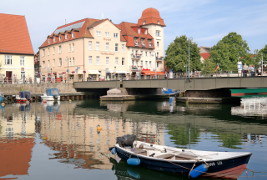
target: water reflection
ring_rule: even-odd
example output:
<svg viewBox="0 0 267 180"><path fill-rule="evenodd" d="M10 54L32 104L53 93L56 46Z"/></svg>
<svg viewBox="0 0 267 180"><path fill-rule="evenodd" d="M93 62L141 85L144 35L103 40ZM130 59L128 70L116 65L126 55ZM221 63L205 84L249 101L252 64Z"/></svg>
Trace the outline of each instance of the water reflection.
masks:
<svg viewBox="0 0 267 180"><path fill-rule="evenodd" d="M7 105L0 113L0 162L5 162L7 166L2 163L0 163L0 178L10 174L19 175L28 175L30 167L29 163L33 161L32 153L34 146L41 146L48 147L51 151L37 151L38 156L48 153L48 160L82 169L93 169L110 170L113 166L114 173L117 179L137 178L144 179L151 179L152 174L163 179L187 179L187 177L179 177L168 174L147 170L140 168L133 169L122 163L115 163L109 158L110 154L108 149L115 144L116 137L128 134L136 134L139 140L165 145L163 144L179 147L213 150L230 150L247 148L251 144L256 146L265 147L267 127L265 121L258 121L252 118L245 118L238 116L231 116L231 106L215 105L189 105L179 104L171 99L167 101L156 102L152 101L135 101L121 103L115 102L104 102L100 103L96 101L47 103L43 104L39 103L34 103L29 106ZM111 179L115 177L107 177L103 174L103 179ZM35 144L36 141L40 141L40 144ZM33 163L32 166L38 166Z"/></svg>
<svg viewBox="0 0 267 180"><path fill-rule="evenodd" d="M267 97L253 97L251 98L242 98L241 101L240 106L236 107L232 107L231 111L232 115L245 116L245 117L248 116L248 117L251 116L261 117L266 119L267 117Z"/></svg>

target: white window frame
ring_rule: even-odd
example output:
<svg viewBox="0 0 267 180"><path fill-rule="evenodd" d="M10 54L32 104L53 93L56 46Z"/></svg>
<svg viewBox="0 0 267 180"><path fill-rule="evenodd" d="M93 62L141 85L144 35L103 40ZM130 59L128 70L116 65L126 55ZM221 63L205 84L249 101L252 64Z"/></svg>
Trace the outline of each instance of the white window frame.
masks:
<svg viewBox="0 0 267 180"><path fill-rule="evenodd" d="M110 64L109 63L109 57L107 55L106 60L106 65Z"/></svg>
<svg viewBox="0 0 267 180"><path fill-rule="evenodd" d="M101 37L101 31L96 31L96 35L99 37Z"/></svg>
<svg viewBox="0 0 267 180"><path fill-rule="evenodd" d="M88 50L92 50L92 41L88 41Z"/></svg>
<svg viewBox="0 0 267 180"><path fill-rule="evenodd" d="M105 36L108 37L110 37L110 33L109 32L105 32Z"/></svg>
<svg viewBox="0 0 267 180"><path fill-rule="evenodd" d="M107 51L109 51L109 42L106 42L105 49Z"/></svg>
<svg viewBox="0 0 267 180"><path fill-rule="evenodd" d="M118 33L114 33L114 38L118 38Z"/></svg>
<svg viewBox="0 0 267 180"><path fill-rule="evenodd" d="M100 63L100 56L96 56L96 65L99 65Z"/></svg>
<svg viewBox="0 0 267 180"><path fill-rule="evenodd" d="M5 55L5 65L12 65L12 55Z"/></svg>
<svg viewBox="0 0 267 180"><path fill-rule="evenodd" d="M93 57L92 56L88 56L88 64L91 65L93 64Z"/></svg>
<svg viewBox="0 0 267 180"><path fill-rule="evenodd" d="M118 65L119 63L119 58L117 57L115 57L115 64Z"/></svg>
<svg viewBox="0 0 267 180"><path fill-rule="evenodd" d="M62 48L60 44L58 47L58 53L61 54L62 52Z"/></svg>
<svg viewBox="0 0 267 180"><path fill-rule="evenodd" d="M61 68L62 64L62 58L59 58L59 65Z"/></svg>
<svg viewBox="0 0 267 180"><path fill-rule="evenodd" d="M100 50L100 42L96 42L96 48L95 46L96 50Z"/></svg>
<svg viewBox="0 0 267 180"><path fill-rule="evenodd" d="M156 30L156 37L160 37L161 30L160 32L160 30Z"/></svg>
<svg viewBox="0 0 267 180"><path fill-rule="evenodd" d="M119 44L117 43L115 43L115 52L118 52L119 50Z"/></svg>
<svg viewBox="0 0 267 180"><path fill-rule="evenodd" d="M25 56L20 56L20 66L24 66L25 64Z"/></svg>

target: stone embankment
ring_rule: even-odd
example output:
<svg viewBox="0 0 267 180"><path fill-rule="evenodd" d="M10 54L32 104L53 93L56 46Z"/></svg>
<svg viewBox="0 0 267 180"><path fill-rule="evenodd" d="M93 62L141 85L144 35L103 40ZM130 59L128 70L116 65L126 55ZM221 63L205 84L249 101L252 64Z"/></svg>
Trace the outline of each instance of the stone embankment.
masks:
<svg viewBox="0 0 267 180"><path fill-rule="evenodd" d="M78 92L73 88L73 84L71 83L43 83L41 84L0 84L0 92L4 94L5 95L15 95L19 93L21 90L30 91L32 95L40 95L44 93L46 88L58 88L61 94L74 94Z"/></svg>

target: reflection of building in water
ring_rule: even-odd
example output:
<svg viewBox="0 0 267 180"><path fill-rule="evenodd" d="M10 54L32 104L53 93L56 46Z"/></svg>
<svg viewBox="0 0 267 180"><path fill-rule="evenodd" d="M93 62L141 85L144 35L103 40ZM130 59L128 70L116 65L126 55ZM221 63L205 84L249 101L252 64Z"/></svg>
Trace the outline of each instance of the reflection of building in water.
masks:
<svg viewBox="0 0 267 180"><path fill-rule="evenodd" d="M135 103L135 101L101 101L100 104L102 106L106 106L109 111L118 112L126 112L128 108L129 105L134 105Z"/></svg>
<svg viewBox="0 0 267 180"><path fill-rule="evenodd" d="M0 112L0 177L8 175L24 175L28 174L28 170L30 166L29 163L31 160L31 154L34 143L35 123L34 118L29 112L20 112L21 106L15 106L18 112L14 111L14 106L8 105L5 108L5 110Z"/></svg>
<svg viewBox="0 0 267 180"><path fill-rule="evenodd" d="M241 105L238 107L232 107L231 112L232 115L247 116L258 116L267 117L267 97L260 97L256 98L242 98L241 101Z"/></svg>
<svg viewBox="0 0 267 180"><path fill-rule="evenodd" d="M108 149L116 144L116 137L128 134L136 134L138 138L158 143L164 143L163 131L158 127L157 123L146 121L134 122L130 119L125 119L120 112L112 111L119 116L110 116L109 112L97 109L79 108L71 108L66 106L74 106L71 104L66 103L61 105L60 111L62 116L61 120L57 120L55 115L58 113L45 115L41 117L42 121L41 126L41 135L47 145L55 150L60 151L60 153L56 154L56 158L65 159L62 162L75 164L80 167L94 169L92 168L110 169L111 165L108 158L104 157L109 153ZM122 109L115 105L116 109ZM101 131L99 131L99 126L101 127Z"/></svg>

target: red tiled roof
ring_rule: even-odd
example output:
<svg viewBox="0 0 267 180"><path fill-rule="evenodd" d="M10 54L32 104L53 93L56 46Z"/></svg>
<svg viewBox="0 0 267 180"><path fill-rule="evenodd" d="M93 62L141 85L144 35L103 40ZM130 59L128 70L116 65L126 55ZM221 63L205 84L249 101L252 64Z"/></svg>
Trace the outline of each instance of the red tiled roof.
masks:
<svg viewBox="0 0 267 180"><path fill-rule="evenodd" d="M84 37L93 38L92 34L87 30L94 27L107 20L109 19L98 20L100 19L85 18L65 25L59 26L52 34L48 36L47 40L42 44L40 48L45 47L50 45L68 41ZM72 32L74 35L74 37L72 37ZM65 35L67 35L67 39L66 40ZM55 37L55 43L53 40ZM61 39L58 38L61 37Z"/></svg>
<svg viewBox="0 0 267 180"><path fill-rule="evenodd" d="M210 53L200 53L200 56L204 58L204 60L206 60L210 57Z"/></svg>
<svg viewBox="0 0 267 180"><path fill-rule="evenodd" d="M26 20L24 16L7 14L0 13L0 53L4 53L25 54L29 54L33 55L34 53L31 41L29 34L27 25Z"/></svg>
<svg viewBox="0 0 267 180"><path fill-rule="evenodd" d="M126 45L128 47L151 48L152 49L154 48L154 44L153 37L148 33L148 29L147 28L143 28L137 25L137 24L127 22L123 22L116 26L120 29L121 29L121 34L127 42ZM136 38L137 42L138 40L138 46L136 46L134 42ZM141 42L141 38L144 42L144 45L146 46L142 46ZM151 46L149 47L149 42L147 41L151 41Z"/></svg>
<svg viewBox="0 0 267 180"><path fill-rule="evenodd" d="M142 13L142 16L141 17L138 21L138 24L139 26L151 24L155 24L163 26L167 26L164 24L164 20L160 17L160 14L158 10L154 8L149 8L145 9Z"/></svg>

